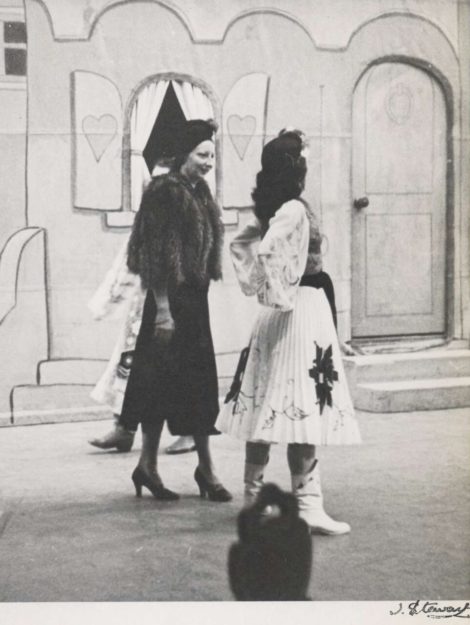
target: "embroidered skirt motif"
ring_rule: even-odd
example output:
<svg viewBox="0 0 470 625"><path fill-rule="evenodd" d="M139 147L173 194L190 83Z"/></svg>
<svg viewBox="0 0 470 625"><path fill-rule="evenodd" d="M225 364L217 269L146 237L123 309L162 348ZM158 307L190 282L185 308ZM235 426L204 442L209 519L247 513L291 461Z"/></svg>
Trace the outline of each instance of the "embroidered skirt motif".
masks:
<svg viewBox="0 0 470 625"><path fill-rule="evenodd" d="M319 445L336 444L340 445L360 443L360 435L344 371L338 340L329 305L323 290L309 287L300 287L297 292L294 310L286 312L264 307L255 324L252 334L249 354L239 390L223 405L216 422L216 428L220 431L245 441L263 441L269 443L305 443Z"/></svg>

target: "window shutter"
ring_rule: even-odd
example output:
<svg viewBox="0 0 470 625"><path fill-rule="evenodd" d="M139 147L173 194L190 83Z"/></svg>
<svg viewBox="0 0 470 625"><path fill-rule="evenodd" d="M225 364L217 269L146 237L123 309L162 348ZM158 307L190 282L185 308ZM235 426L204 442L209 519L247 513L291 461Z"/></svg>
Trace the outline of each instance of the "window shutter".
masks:
<svg viewBox="0 0 470 625"><path fill-rule="evenodd" d="M73 140L73 192L74 204L76 208L110 211L120 210L122 205L122 137L123 133L122 106L120 94L116 86L108 79L95 73L84 71L74 71L71 76Z"/></svg>
<svg viewBox="0 0 470 625"><path fill-rule="evenodd" d="M269 82L269 77L263 73L251 73L240 78L233 86L225 99L223 106L223 199L224 207L229 208L233 207L240 208L252 205L251 194L256 172L260 169L260 158L265 134L267 101Z"/></svg>

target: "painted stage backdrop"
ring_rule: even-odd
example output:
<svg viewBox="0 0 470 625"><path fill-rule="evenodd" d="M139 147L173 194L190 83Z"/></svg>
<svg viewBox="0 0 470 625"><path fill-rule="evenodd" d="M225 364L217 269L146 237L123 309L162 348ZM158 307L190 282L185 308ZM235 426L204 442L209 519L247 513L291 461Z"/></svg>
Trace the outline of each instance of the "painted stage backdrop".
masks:
<svg viewBox="0 0 470 625"><path fill-rule="evenodd" d="M222 392L229 382L240 350L245 346L258 304L240 293L228 255L226 245L251 215L251 195L263 145L283 127L301 128L309 137L308 175L305 196L319 216L324 234L324 265L335 283L341 341L403 341L420 335L446 343L469 340L469 172L470 4L463 0L409 0L229 0L0 0L0 426L106 417L111 409L96 405L89 396L113 349L122 321L118 315L96 321L87 305L128 237L143 189L153 170L152 149L166 115L213 118L219 123L215 171L210 183L221 206L226 230L224 280L211 288L211 314Z"/></svg>

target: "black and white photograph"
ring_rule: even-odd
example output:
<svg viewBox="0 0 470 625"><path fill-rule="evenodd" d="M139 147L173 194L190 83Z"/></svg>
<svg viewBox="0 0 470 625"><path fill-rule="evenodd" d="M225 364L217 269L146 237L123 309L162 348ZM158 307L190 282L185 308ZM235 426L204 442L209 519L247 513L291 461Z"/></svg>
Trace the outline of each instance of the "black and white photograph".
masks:
<svg viewBox="0 0 470 625"><path fill-rule="evenodd" d="M324 625L335 623L394 625L470 617L470 0L0 0L0 621L6 625L151 624L285 623L288 618Z"/></svg>

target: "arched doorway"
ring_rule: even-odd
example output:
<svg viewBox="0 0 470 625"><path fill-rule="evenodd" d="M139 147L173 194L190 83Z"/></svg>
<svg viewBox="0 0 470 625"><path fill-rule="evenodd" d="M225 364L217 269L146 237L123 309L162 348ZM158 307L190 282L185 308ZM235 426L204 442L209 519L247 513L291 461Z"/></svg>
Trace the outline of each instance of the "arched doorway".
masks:
<svg viewBox="0 0 470 625"><path fill-rule="evenodd" d="M447 138L446 104L443 92L435 79L422 69L403 62L385 62L373 66L363 75L356 88L353 101L353 158L352 181L354 202L352 220L352 339L380 339L396 337L444 337L446 330L446 198Z"/></svg>

